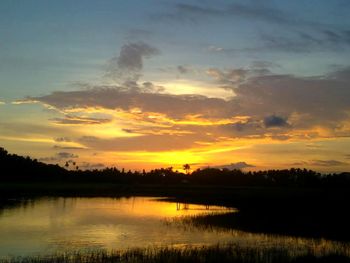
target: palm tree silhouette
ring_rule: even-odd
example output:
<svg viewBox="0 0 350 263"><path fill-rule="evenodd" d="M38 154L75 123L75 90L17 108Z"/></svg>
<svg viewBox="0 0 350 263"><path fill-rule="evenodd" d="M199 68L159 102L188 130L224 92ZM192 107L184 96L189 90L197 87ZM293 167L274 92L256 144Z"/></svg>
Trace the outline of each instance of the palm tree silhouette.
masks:
<svg viewBox="0 0 350 263"><path fill-rule="evenodd" d="M183 168L186 172L186 174L188 174L190 170L190 165L189 164L185 164L184 163Z"/></svg>

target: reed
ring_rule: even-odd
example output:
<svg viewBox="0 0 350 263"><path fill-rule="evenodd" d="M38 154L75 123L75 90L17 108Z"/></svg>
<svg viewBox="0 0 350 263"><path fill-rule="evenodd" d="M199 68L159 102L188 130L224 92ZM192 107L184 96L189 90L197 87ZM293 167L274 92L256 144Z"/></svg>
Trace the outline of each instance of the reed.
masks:
<svg viewBox="0 0 350 263"><path fill-rule="evenodd" d="M248 263L280 263L285 262L296 263L331 262L346 263L350 262L350 258L346 256L338 254L326 254L317 256L310 252L306 252L300 255L293 255L287 249L265 248L252 248L242 247L236 244L229 244L223 245L197 247L189 246L179 248L173 247L155 247L140 249L132 249L120 251L110 251L104 250L84 251L65 253L59 253L51 255L44 255L25 257L8 258L0 261L4 263L96 263L110 263L114 262L127 263L144 263L148 262L163 263L188 262L219 262L223 263L227 262Z"/></svg>

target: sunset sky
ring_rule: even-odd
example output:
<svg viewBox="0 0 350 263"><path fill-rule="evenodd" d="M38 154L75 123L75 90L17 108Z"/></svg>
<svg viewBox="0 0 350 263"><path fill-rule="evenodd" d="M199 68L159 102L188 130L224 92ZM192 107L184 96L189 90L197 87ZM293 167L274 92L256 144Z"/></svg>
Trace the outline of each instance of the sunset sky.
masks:
<svg viewBox="0 0 350 263"><path fill-rule="evenodd" d="M231 1L164 1L62 0L58 1L36 0L0 0L0 145L10 152L32 157L44 162L63 164L68 161L74 161L83 169L102 168L106 166L137 170L172 166L178 170L187 162L194 169L202 167L223 167L253 170L276 168L304 167L323 172L350 171L350 0L256 1L251 0Z"/></svg>

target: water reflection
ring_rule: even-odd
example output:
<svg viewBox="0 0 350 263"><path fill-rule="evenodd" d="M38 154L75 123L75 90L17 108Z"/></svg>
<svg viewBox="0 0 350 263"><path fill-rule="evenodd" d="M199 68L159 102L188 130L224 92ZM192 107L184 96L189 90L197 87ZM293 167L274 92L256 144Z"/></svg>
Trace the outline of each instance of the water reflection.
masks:
<svg viewBox="0 0 350 263"><path fill-rule="evenodd" d="M191 210L196 211L205 210L209 212L210 211L212 212L217 211L226 213L231 212L235 212L239 211L233 208L229 208L217 206L203 205L195 205L186 203L182 203L176 202L176 209L177 211L184 210ZM159 201L165 201L161 199L160 199ZM165 200L167 200L166 198Z"/></svg>
<svg viewBox="0 0 350 263"><path fill-rule="evenodd" d="M40 199L33 202L28 201L19 206L9 209L5 209L0 216L0 256L13 255L25 255L39 253L52 253L59 250L93 249L97 248L120 249L153 245L211 244L221 239L221 234L210 234L202 236L198 230L189 231L181 230L163 223L165 219L193 215L198 215L210 212L221 213L229 210L222 207L211 207L207 210L204 206L189 204L184 205L164 201L159 202L157 198L149 198L135 197L117 199L109 198L52 198Z"/></svg>
<svg viewBox="0 0 350 263"><path fill-rule="evenodd" d="M65 251L88 249L87 250L103 248L108 249L123 249L137 247L162 246L211 245L219 243L236 243L241 246L252 247L274 247L291 249L296 254L308 250L327 252L338 251L349 256L349 244L319 239L310 239L286 237L263 234L256 234L235 230L229 230L211 225L195 224L192 219L211 214L217 215L236 212L236 210L215 206L207 206L191 204L175 203L148 197L116 198L46 198L24 203L16 207L4 209L0 217L0 257L11 255L20 255L47 254Z"/></svg>

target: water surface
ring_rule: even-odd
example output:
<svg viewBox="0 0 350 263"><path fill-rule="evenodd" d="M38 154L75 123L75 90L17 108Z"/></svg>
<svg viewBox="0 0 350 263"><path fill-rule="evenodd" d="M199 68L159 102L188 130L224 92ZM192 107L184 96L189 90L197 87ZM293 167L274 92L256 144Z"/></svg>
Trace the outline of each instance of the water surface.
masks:
<svg viewBox="0 0 350 263"><path fill-rule="evenodd" d="M41 254L49 254L62 251L104 249L124 249L138 247L161 246L190 246L210 245L221 243L236 243L241 246L256 247L285 247L297 253L311 249L317 253L317 251L343 251L347 255L350 245L321 239L310 239L280 236L265 234L256 234L234 230L228 231L212 228L185 227L178 223L182 218L213 213L220 213L235 212L236 210L223 207L188 204L180 204L149 197L115 198L43 198L11 208L5 209L0 213L0 257L13 256L23 256Z"/></svg>

